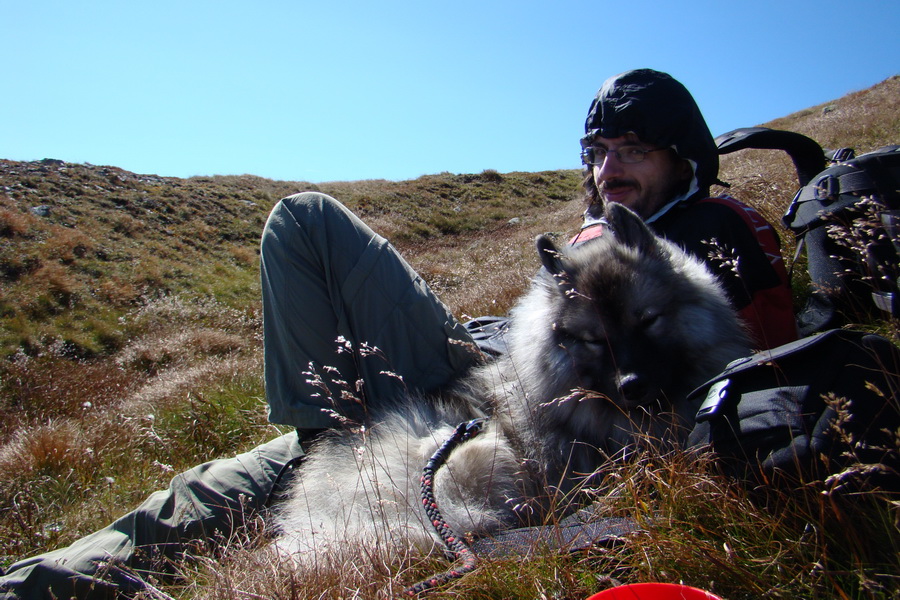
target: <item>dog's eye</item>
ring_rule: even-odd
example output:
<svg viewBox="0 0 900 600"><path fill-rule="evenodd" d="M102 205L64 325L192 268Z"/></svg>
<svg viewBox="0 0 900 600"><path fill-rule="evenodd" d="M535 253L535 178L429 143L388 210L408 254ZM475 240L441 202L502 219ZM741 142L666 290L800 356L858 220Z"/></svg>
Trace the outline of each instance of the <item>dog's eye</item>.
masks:
<svg viewBox="0 0 900 600"><path fill-rule="evenodd" d="M604 347L604 343L598 340L583 339L579 341L586 347L592 350L600 350Z"/></svg>
<svg viewBox="0 0 900 600"><path fill-rule="evenodd" d="M606 340L593 338L580 337L575 340L577 344L592 354L596 355L604 352L607 346Z"/></svg>
<svg viewBox="0 0 900 600"><path fill-rule="evenodd" d="M663 316L661 312L650 310L641 315L640 322L640 326L645 330L652 328L660 323Z"/></svg>
<svg viewBox="0 0 900 600"><path fill-rule="evenodd" d="M562 346L572 348L578 346L582 347L594 353L601 352L606 346L605 340L590 337L586 337L569 332L560 330L560 342Z"/></svg>

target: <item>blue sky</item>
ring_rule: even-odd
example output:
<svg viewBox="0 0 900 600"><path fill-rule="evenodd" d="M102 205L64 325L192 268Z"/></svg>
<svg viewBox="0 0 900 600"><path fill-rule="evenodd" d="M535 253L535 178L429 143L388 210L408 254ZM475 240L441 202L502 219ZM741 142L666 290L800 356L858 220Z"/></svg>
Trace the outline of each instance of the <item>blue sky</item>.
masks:
<svg viewBox="0 0 900 600"><path fill-rule="evenodd" d="M900 73L900 3L893 0L784 0L675 2L586 0L322 1L159 1L151 2L0 0L4 89L0 93L0 158L35 161L46 157L120 167L137 173L181 176L248 173L281 180L325 181L379 178L401 180L438 172L531 171L578 167L578 141L589 102L605 78L628 69L647 66L671 73L693 92L715 135L740 126L750 126L843 96Z"/></svg>

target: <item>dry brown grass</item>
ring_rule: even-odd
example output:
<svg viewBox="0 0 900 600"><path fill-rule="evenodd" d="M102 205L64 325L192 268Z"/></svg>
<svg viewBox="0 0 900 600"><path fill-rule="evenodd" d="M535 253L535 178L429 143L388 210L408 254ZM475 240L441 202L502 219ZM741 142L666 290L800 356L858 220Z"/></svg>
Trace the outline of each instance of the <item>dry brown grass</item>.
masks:
<svg viewBox="0 0 900 600"><path fill-rule="evenodd" d="M515 223L505 223L485 234L457 236L441 245L426 243L409 244L403 250L405 257L426 280L438 296L462 319L486 315L502 315L508 310L525 289L540 265L534 243L536 236L545 233L552 233L563 239L576 233L580 224L581 203L573 198L540 215L521 217Z"/></svg>
<svg viewBox="0 0 900 600"><path fill-rule="evenodd" d="M134 337L117 356L73 361L63 343L46 347L37 357L21 353L5 364L0 382L0 417L0 555L5 561L62 545L106 524L138 504L152 491L166 486L173 475L206 460L247 449L280 433L266 422L262 389L262 368L258 318L211 301L194 302L165 298L148 303L123 319Z"/></svg>
<svg viewBox="0 0 900 600"><path fill-rule="evenodd" d="M643 454L610 470L599 492L589 492L594 520L628 517L640 527L617 543L570 552L539 545L525 546L512 555L483 558L474 572L428 593L434 599L545 598L578 599L620 583L650 581L678 582L706 589L730 599L863 597L892 599L900 572L897 520L899 510L880 495L853 496L823 493L823 486L814 484L785 493L761 495L717 473L715 460L708 454L681 451ZM398 598L406 587L449 567L440 556L396 555L387 559L368 548L350 547L322 556L318 567L300 570L268 550L264 518L259 518L229 539L197 551L192 562L180 564L182 583L175 588L179 597L229 600L243 598Z"/></svg>
<svg viewBox="0 0 900 600"><path fill-rule="evenodd" d="M4 237L11 238L19 236L25 236L31 228L36 219L16 210L4 207L0 207L0 237Z"/></svg>

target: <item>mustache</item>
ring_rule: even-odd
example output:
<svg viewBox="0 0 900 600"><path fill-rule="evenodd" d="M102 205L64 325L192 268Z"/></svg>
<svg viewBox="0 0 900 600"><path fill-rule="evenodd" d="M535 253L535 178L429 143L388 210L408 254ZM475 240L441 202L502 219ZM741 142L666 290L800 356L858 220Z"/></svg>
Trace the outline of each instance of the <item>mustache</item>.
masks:
<svg viewBox="0 0 900 600"><path fill-rule="evenodd" d="M617 179L613 179L602 182L598 187L598 191L602 193L614 191L621 188L637 188L637 182L633 180L619 178Z"/></svg>

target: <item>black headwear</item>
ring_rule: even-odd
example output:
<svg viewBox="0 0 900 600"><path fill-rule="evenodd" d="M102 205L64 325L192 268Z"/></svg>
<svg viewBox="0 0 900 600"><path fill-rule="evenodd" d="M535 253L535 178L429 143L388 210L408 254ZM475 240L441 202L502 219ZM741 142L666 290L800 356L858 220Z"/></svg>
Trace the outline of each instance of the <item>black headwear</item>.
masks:
<svg viewBox="0 0 900 600"><path fill-rule="evenodd" d="M706 194L717 178L719 165L717 148L707 125L694 99L683 85L668 74L649 69L639 69L626 72L608 79L603 85L592 103L585 124L585 135L582 139L582 147L589 146L593 137L618 138L631 131L643 142L661 147L673 147L679 156L695 163L695 175L699 190Z"/></svg>

